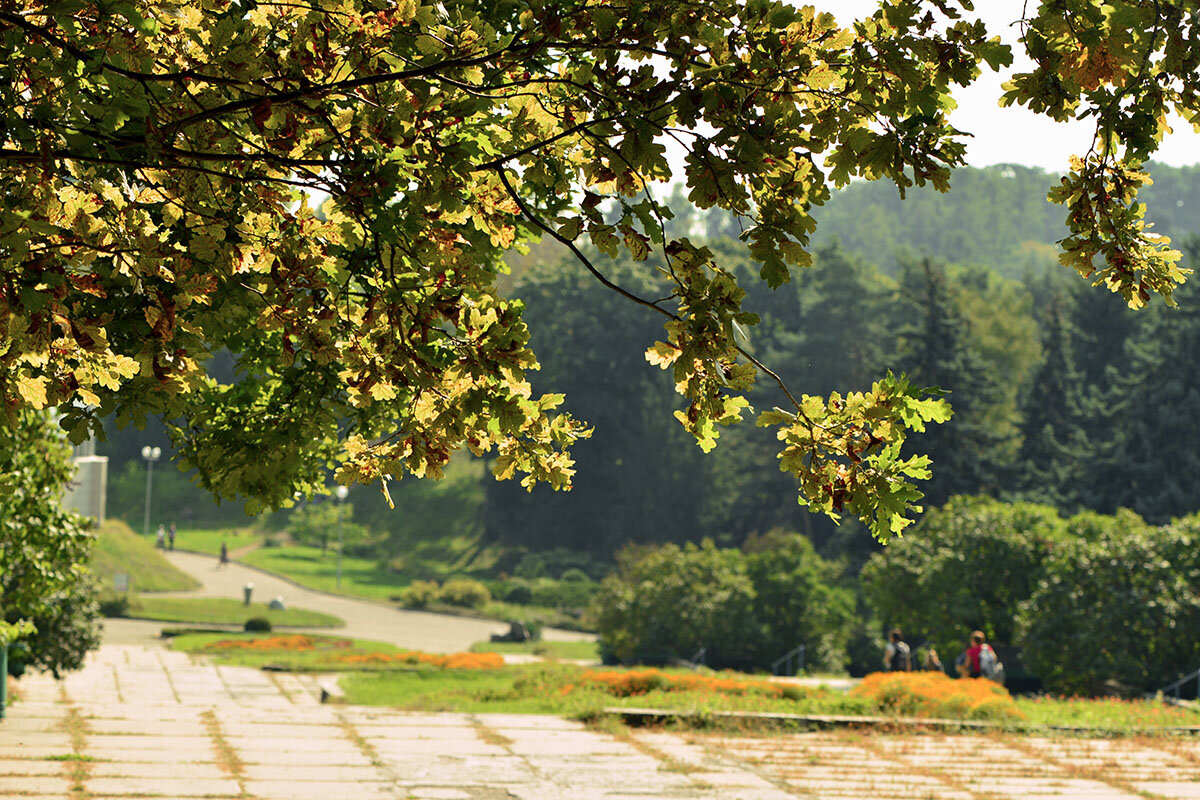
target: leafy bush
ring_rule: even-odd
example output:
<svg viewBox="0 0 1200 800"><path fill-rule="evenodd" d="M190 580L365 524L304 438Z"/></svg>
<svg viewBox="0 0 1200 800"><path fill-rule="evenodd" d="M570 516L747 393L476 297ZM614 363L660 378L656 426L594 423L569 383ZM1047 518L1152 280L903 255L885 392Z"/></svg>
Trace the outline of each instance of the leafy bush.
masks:
<svg viewBox="0 0 1200 800"><path fill-rule="evenodd" d="M1127 527L1111 526L1091 540L1077 540L1053 554L1035 591L1020 610L1020 632L1027 662L1052 690L1065 693L1128 694L1158 690L1200 664L1200 643L1193 633L1200 628L1200 528L1200 516L1193 515L1161 528L1147 528L1137 518L1126 517Z"/></svg>
<svg viewBox="0 0 1200 800"><path fill-rule="evenodd" d="M1018 604L1029 598L1042 575L1046 558L1069 539L1069 526L1052 507L1026 503L1005 503L985 498L956 497L940 509L928 511L910 534L891 542L885 550L872 556L862 571L863 588L870 608L887 627L901 627L910 637L925 636L946 660L961 651L970 630L983 630L991 643L1005 647L1014 643Z"/></svg>
<svg viewBox="0 0 1200 800"><path fill-rule="evenodd" d="M528 579L545 578L562 578L568 571L575 570L583 573L588 579L599 579L609 571L610 565L598 561L584 553L560 547L524 555L513 570L515 576Z"/></svg>
<svg viewBox="0 0 1200 800"><path fill-rule="evenodd" d="M471 608L478 608L491 601L491 596L486 586L478 581L470 579L454 579L445 582L437 594L437 601L450 605Z"/></svg>
<svg viewBox="0 0 1200 800"><path fill-rule="evenodd" d="M535 605L564 609L582 609L588 606L599 589L599 585L585 577L582 581L556 581L546 578L537 580L533 583L531 593L531 602Z"/></svg>
<svg viewBox="0 0 1200 800"><path fill-rule="evenodd" d="M659 662L688 658L704 647L709 667L763 668L798 645L806 645L808 664L827 669L842 669L854 614L854 594L834 582L838 568L817 556L809 541L798 535L777 531L747 541L748 554L734 549L719 549L709 540L697 545L626 548L618 556L617 570L603 581L591 609L606 660ZM560 587L587 586L563 582Z"/></svg>
<svg viewBox="0 0 1200 800"><path fill-rule="evenodd" d="M518 579L515 579L505 582L502 597L504 602L519 605L526 605L532 602L533 594L529 584L522 580Z"/></svg>
<svg viewBox="0 0 1200 800"><path fill-rule="evenodd" d="M561 574L559 580L568 583L584 583L591 582L589 575L581 569L572 567L566 570Z"/></svg>
<svg viewBox="0 0 1200 800"><path fill-rule="evenodd" d="M99 612L102 616L110 618L118 618L127 616L130 606L130 598L128 594L122 593L118 594L110 593L101 594L99 601Z"/></svg>
<svg viewBox="0 0 1200 800"><path fill-rule="evenodd" d="M246 620L244 627L244 632L270 632L272 628L271 622L267 619L262 617L253 617Z"/></svg>
<svg viewBox="0 0 1200 800"><path fill-rule="evenodd" d="M412 582L401 595L403 605L408 608L417 609L422 609L439 599L439 587L437 583L432 581L418 581Z"/></svg>
<svg viewBox="0 0 1200 800"><path fill-rule="evenodd" d="M755 626L753 615L754 590L739 551L718 549L710 539L700 544L627 547L617 554L617 570L603 581L593 607L603 655L621 662L662 663L672 659L687 658L703 647L712 666L740 666L748 663Z"/></svg>
<svg viewBox="0 0 1200 800"><path fill-rule="evenodd" d="M1004 687L986 679L967 679L955 680L940 672L877 672L866 676L849 694L853 697L867 698L875 702L881 712L902 716L929 717L952 719L1017 720L1024 717Z"/></svg>
<svg viewBox="0 0 1200 800"><path fill-rule="evenodd" d="M755 590L754 615L763 632L755 641L755 661L764 667L799 645L805 645L806 668L830 671L845 670L847 649L855 617L855 596L851 589L837 585L839 567L819 557L808 539L797 534L775 530L762 537L752 537L745 543L747 571Z"/></svg>

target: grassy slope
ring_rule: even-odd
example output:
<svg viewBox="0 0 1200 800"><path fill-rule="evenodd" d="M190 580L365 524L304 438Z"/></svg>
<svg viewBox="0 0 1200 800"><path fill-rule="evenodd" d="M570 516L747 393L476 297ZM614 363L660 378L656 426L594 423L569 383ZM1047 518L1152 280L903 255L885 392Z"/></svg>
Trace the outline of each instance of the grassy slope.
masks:
<svg viewBox="0 0 1200 800"><path fill-rule="evenodd" d="M199 582L167 562L150 541L133 532L126 524L118 520L110 520L100 526L91 564L93 569L105 588L111 590L113 586L113 578L118 572L130 575L131 590L137 592L170 591L183 591L199 587Z"/></svg>
<svg viewBox="0 0 1200 800"><path fill-rule="evenodd" d="M267 619L275 626L312 627L342 627L345 621L335 616L305 609L291 608L283 610L272 610L264 603L252 603L248 608L240 601L230 598L166 598L142 596L130 606L127 617L172 622L207 624L244 624L250 617L262 617Z"/></svg>

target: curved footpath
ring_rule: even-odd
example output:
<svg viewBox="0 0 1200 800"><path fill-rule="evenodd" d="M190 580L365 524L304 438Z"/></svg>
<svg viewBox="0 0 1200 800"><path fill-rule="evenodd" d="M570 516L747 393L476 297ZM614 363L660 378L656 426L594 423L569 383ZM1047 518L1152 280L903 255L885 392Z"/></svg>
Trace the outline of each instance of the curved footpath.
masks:
<svg viewBox="0 0 1200 800"><path fill-rule="evenodd" d="M234 562L219 569L216 557L183 551L169 551L164 554L171 563L201 581L201 588L193 591L155 594L164 597L224 597L242 599L245 583L253 582L253 601L266 602L281 595L288 607L304 608L332 614L345 620L346 626L333 630L339 635L388 642L402 647L430 652L454 652L466 650L475 642L487 640L491 634L508 631L508 623L394 608L383 604L325 593L304 588L278 576ZM156 638L164 623L129 620L105 620L105 643L138 644ZM542 632L546 640L581 641L594 639L591 634L548 628Z"/></svg>

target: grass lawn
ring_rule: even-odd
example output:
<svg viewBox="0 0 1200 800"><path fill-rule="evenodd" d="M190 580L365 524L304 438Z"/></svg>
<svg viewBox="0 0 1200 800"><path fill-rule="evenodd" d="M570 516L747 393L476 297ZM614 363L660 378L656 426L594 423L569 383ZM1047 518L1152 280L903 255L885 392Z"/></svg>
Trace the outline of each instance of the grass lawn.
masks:
<svg viewBox="0 0 1200 800"><path fill-rule="evenodd" d="M200 582L170 564L155 547L153 542L132 531L125 523L118 520L108 520L98 529L98 536L91 563L92 568L106 590L112 590L114 576L119 573L129 575L130 590L138 592L169 591L183 591L199 587Z"/></svg>
<svg viewBox="0 0 1200 800"><path fill-rule="evenodd" d="M331 550L322 557L320 548L304 546L260 548L239 558L241 562L280 574L306 587L323 591L387 602L409 585L410 578L379 568L375 560L344 556L342 560L342 583L340 589L336 585L337 554Z"/></svg>
<svg viewBox="0 0 1200 800"><path fill-rule="evenodd" d="M1095 727L1117 732L1178 726L1200 726L1200 711L1188 709L1153 700L1124 700L1109 698L1070 698L1043 696L1032 698L1016 697L1016 704L1030 722L1049 725Z"/></svg>
<svg viewBox="0 0 1200 800"><path fill-rule="evenodd" d="M272 610L264 603L252 603L248 608L240 601L230 598L166 598L147 596L141 596L132 602L126 616L133 618L172 622L206 624L244 624L250 617L262 617L267 619L275 626L314 627L342 627L345 621L333 615L304 609L290 608L283 610Z"/></svg>
<svg viewBox="0 0 1200 800"><path fill-rule="evenodd" d="M539 641L519 643L513 642L485 642L476 642L471 648L471 652L492 652L506 654L528 654L557 659L600 661L599 647L596 642Z"/></svg>
<svg viewBox="0 0 1200 800"><path fill-rule="evenodd" d="M204 553L216 556L220 551L220 547L223 541L231 552L249 545L261 543L266 535L248 525L237 528L215 529L180 528L177 532L176 545L178 549Z"/></svg>

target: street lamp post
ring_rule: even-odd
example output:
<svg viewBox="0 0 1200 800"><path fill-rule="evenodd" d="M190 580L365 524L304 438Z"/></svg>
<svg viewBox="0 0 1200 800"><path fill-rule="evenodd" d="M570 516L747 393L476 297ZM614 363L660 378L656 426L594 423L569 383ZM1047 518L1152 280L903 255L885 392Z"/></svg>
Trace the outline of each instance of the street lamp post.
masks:
<svg viewBox="0 0 1200 800"><path fill-rule="evenodd" d="M340 588L342 575L342 531L341 504L346 498L348 494L348 488L343 485L339 485L335 490L335 494L338 501L336 508L337 514L337 539L338 545L337 560L336 583L337 588Z"/></svg>
<svg viewBox="0 0 1200 800"><path fill-rule="evenodd" d="M144 515L144 534L149 535L150 519L151 493L153 464L161 457L161 447L144 446L141 451L142 458L147 462L147 476Z"/></svg>

